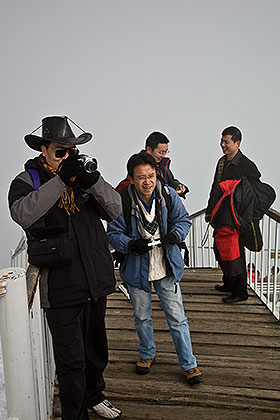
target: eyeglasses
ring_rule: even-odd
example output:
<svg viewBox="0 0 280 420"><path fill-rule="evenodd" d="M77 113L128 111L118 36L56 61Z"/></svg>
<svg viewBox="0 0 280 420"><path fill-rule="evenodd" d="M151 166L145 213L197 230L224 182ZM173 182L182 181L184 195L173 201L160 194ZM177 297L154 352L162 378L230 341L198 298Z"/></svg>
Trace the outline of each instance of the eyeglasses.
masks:
<svg viewBox="0 0 280 420"><path fill-rule="evenodd" d="M164 156L168 153L170 153L170 150L162 151L164 150L160 151L156 151L160 156Z"/></svg>
<svg viewBox="0 0 280 420"><path fill-rule="evenodd" d="M63 158L67 152L69 156L72 155L74 155L77 151L76 147L68 148L63 148L57 149L51 145L48 147L51 147L55 152L55 157L58 158Z"/></svg>
<svg viewBox="0 0 280 420"><path fill-rule="evenodd" d="M135 178L139 181L153 180L156 176L156 174L155 173L145 176L146 175L141 175Z"/></svg>

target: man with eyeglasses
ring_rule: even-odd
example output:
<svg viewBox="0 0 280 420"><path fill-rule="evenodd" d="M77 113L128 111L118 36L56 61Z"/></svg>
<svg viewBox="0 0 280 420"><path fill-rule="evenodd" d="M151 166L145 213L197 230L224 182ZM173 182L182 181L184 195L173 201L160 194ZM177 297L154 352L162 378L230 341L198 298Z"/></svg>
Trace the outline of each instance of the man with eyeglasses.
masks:
<svg viewBox="0 0 280 420"><path fill-rule="evenodd" d="M135 327L140 341L138 349L140 357L136 364L136 374L148 374L155 361L156 353L156 347L153 336L153 327L151 315L151 290L153 286L159 298L168 323L178 357L180 366L189 385L194 385L200 382L202 378L192 351L188 322L185 315L179 283L183 275L184 263L178 245L188 234L191 224L186 209L174 189L163 185L161 181L157 179L157 165L153 157L144 151L130 157L127 164L127 168L130 185L121 192L123 207L123 213L116 219L108 224L107 234L111 246L124 256L120 264L120 275L123 281L127 284L131 302L134 308ZM167 209L167 200L171 201L171 207ZM130 208L130 214L125 214L127 208Z"/></svg>
<svg viewBox="0 0 280 420"><path fill-rule="evenodd" d="M152 155L157 163L157 171L158 175L162 177L165 183L175 189L180 197L184 198L189 191L188 187L176 179L170 169L171 159L165 156L169 152L168 147L169 139L162 133L157 131L152 133L148 136L146 140L145 147L146 152Z"/></svg>
<svg viewBox="0 0 280 420"><path fill-rule="evenodd" d="M170 169L171 159L164 156L169 153L168 146L169 140L163 133L155 131L150 134L147 138L145 144L145 151L152 156L155 160L157 165L156 169L157 177L162 183L167 185L173 188L181 198L185 198L186 195L189 191L188 187L176 179ZM186 266L189 266L189 254L185 243L181 243L181 249L184 250L184 259ZM127 187L130 183L128 177L127 177L119 183L116 188L117 191L121 191L122 189ZM125 282L121 282L118 287L123 294L129 299L129 294L127 286ZM116 258L116 265L118 265L120 256L116 251L114 255Z"/></svg>
<svg viewBox="0 0 280 420"><path fill-rule="evenodd" d="M147 138L145 144L145 150L148 154L152 155L155 160L157 164L157 176L161 179L163 183L168 185L173 188L174 188L180 197L184 198L189 191L188 187L176 179L170 169L171 159L165 156L169 153L168 146L169 140L163 133L155 131L150 134ZM120 182L116 188L117 192L118 191L130 184L128 178L127 178Z"/></svg>
<svg viewBox="0 0 280 420"><path fill-rule="evenodd" d="M27 145L41 154L25 163L25 170L12 181L9 192L9 205L12 218L26 231L28 242L28 250L29 262L40 267L40 290L41 304L45 312L52 337L63 420L89 420L88 409L105 418L119 418L122 412L107 400L103 392L105 388L103 372L108 362L108 352L105 325L106 296L115 291L115 282L114 271L108 243L101 219L111 221L122 212L120 195L106 182L98 171L87 172L80 158L76 146L87 143L92 137L67 117L53 116L42 119L42 125L24 137ZM68 120L75 124L83 133L77 137L73 133ZM42 136L33 134L42 126Z"/></svg>

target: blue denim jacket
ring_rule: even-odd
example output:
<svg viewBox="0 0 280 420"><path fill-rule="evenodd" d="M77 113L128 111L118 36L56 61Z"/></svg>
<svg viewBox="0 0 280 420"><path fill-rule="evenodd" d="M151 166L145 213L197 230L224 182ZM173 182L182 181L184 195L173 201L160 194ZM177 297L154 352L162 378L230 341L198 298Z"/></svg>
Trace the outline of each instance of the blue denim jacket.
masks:
<svg viewBox="0 0 280 420"><path fill-rule="evenodd" d="M149 254L140 255L136 255L128 251L128 244L131 239L140 239L138 227L139 220L137 206L132 199L131 232L128 237L123 213L116 219L108 224L107 233L108 239L111 245L115 250L125 254L120 266L120 275L122 280L134 287L148 291L150 290L149 273ZM171 197L171 224L170 231L175 231L181 242L185 240L191 226L191 221L189 220L188 213L175 190L170 187L167 187ZM184 268L184 264L179 247L176 245L166 245L166 255L170 264L176 282L180 281L182 277ZM166 206L165 200L161 193L162 185L158 180L156 188L159 194L160 205L162 217L162 230L164 234L167 233L168 210ZM127 187L131 190L132 186Z"/></svg>

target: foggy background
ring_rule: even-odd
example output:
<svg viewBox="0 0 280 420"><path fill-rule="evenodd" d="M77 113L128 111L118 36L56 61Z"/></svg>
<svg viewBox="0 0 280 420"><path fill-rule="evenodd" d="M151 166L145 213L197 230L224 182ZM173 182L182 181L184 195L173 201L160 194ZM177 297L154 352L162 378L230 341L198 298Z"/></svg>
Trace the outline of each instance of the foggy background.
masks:
<svg viewBox="0 0 280 420"><path fill-rule="evenodd" d="M50 0L2 0L0 5L1 57L1 205L0 212L1 236L0 269L10 266L10 249L15 248L21 236L21 230L10 218L7 205L7 193L11 180L21 171L26 160L37 154L24 143L23 137L39 125L43 117L50 115L67 115L85 130L93 133L94 139L79 149L97 158L102 176L114 186L126 175L125 165L129 156L141 149L148 134L155 130L164 132L170 140L171 168L177 178L186 184L191 190L184 202L190 214L206 206L215 165L222 153L219 144L221 131L228 125L237 125L244 135L240 150L256 163L262 175L262 180L271 184L279 193L279 80L280 2L276 0ZM280 211L279 199L272 207ZM81 134L74 128L76 135Z"/></svg>

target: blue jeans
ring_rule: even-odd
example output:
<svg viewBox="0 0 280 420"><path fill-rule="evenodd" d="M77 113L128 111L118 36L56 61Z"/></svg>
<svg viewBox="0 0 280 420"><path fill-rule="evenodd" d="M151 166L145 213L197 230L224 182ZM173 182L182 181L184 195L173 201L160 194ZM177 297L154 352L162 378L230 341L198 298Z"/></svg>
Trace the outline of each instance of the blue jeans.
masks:
<svg viewBox="0 0 280 420"><path fill-rule="evenodd" d="M164 278L153 282L155 290L159 298L169 326L170 331L175 347L176 352L178 356L179 363L183 371L193 368L197 366L196 359L192 352L192 347L191 343L188 323L185 315L180 287L173 277L164 277ZM151 301L151 293L128 285L130 297L134 310L135 326L140 342L138 349L140 357L147 359L155 357L156 351L156 347L153 336L153 327L151 315L152 310Z"/></svg>

